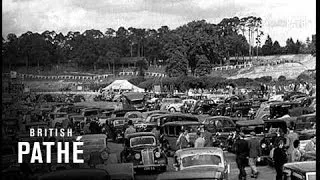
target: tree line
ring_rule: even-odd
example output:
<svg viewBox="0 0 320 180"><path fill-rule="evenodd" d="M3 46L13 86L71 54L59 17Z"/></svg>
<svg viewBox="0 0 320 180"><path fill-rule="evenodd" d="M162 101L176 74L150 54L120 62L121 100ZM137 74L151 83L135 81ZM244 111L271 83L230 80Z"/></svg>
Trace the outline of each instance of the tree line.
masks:
<svg viewBox="0 0 320 180"><path fill-rule="evenodd" d="M188 74L189 69L194 76L204 76L210 73L213 66L227 64L230 57L236 57L236 59L246 56L251 57L261 55L284 54L315 53L315 34L312 40L308 39L305 44L299 41L294 42L292 38L288 39L285 47L281 47L277 41L273 41L269 35L264 45L261 46L261 38L265 33L261 31L262 27L262 19L258 17L250 16L242 18L235 17L231 18L225 18L217 24L209 23L204 20L190 22L175 29L170 29L166 26L163 26L158 29L129 28L120 27L116 30L108 27L104 33L99 30L92 29L84 31L83 33L70 31L66 35L52 31L46 31L42 33L34 33L29 31L19 36L11 33L7 35L6 39L2 38L2 54L4 66L13 69L23 66L27 67L34 66L39 68L45 66L52 67L67 63L77 64L78 68L84 70L101 68L110 70L112 65L120 61L122 57L144 57L147 62L138 62L137 65L140 72L147 67L145 63L149 65L162 65L166 66L166 72L171 77L176 77L184 74Z"/></svg>

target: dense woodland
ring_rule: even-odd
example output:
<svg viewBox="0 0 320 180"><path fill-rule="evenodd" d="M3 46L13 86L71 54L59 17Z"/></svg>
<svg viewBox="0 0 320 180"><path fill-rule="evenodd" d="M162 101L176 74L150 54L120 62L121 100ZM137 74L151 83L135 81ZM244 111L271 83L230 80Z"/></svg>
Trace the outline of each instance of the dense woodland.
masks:
<svg viewBox="0 0 320 180"><path fill-rule="evenodd" d="M94 70L98 68L110 68L115 62L119 62L122 57L145 57L146 61L142 62L137 62L137 66L142 70L148 67L147 65L164 65L169 76L176 77L187 73L189 68L192 74L199 76L203 76L210 73L211 67L227 63L230 57L235 57L240 59L245 56L253 57L263 55L308 53L315 54L315 35L303 42L288 37L285 47L281 47L278 41L273 41L269 35L263 45L260 40L264 34L261 30L263 24L261 18L252 16L242 18L235 17L223 19L220 23L216 24L209 23L204 20L190 22L175 29L170 29L166 25L156 29L127 28L120 27L116 30L109 28L104 32L97 30L87 30L83 33L70 31L66 35L52 31L46 31L40 34L28 31L20 36L13 34L8 34L6 38L2 37L2 49L3 65L9 69L15 69L18 67L30 67L55 66L68 63L76 64L80 70Z"/></svg>

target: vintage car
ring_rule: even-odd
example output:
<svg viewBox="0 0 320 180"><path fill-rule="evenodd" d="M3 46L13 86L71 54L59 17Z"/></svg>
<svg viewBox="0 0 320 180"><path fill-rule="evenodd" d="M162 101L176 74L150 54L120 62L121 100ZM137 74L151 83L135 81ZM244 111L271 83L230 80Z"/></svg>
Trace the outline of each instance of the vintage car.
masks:
<svg viewBox="0 0 320 180"><path fill-rule="evenodd" d="M241 97L233 95L234 96L227 97L224 102L225 103L230 103L240 101L243 99Z"/></svg>
<svg viewBox="0 0 320 180"><path fill-rule="evenodd" d="M252 103L251 101L237 101L230 103L229 109L228 107L226 110L226 114L231 116L234 117L248 117L252 116L255 112L253 111L252 113L253 108Z"/></svg>
<svg viewBox="0 0 320 180"><path fill-rule="evenodd" d="M293 162L284 164L283 169L284 175L283 179L288 180L286 179L303 180L316 180L316 161L304 161L302 162Z"/></svg>
<svg viewBox="0 0 320 180"><path fill-rule="evenodd" d="M107 134L108 138L110 138L115 142L120 142L122 141L124 137L124 133L127 126L127 122L130 120L127 118L121 117L117 117L115 118L111 118L107 119L104 123L102 122L101 126L105 127Z"/></svg>
<svg viewBox="0 0 320 180"><path fill-rule="evenodd" d="M242 132L246 135L246 134L250 134L251 132L255 132L257 136L263 136L264 130L264 121L262 120L256 119L256 120L238 121L236 123L236 127L237 131Z"/></svg>
<svg viewBox="0 0 320 180"><path fill-rule="evenodd" d="M142 113L138 111L131 111L127 112L124 116L124 117L129 119L133 121L134 122L141 122L143 119Z"/></svg>
<svg viewBox="0 0 320 180"><path fill-rule="evenodd" d="M84 108L80 110L80 115L84 116L86 119L92 119L96 117L99 117L101 114L101 110L97 108Z"/></svg>
<svg viewBox="0 0 320 180"><path fill-rule="evenodd" d="M134 171L143 170L151 170L166 171L167 166L168 162L167 157L163 150L160 147L160 145L155 136L154 133L148 132L136 132L138 133L129 134L125 141L124 146L124 150L120 154L122 164L123 163L133 163Z"/></svg>
<svg viewBox="0 0 320 180"><path fill-rule="evenodd" d="M310 139L315 136L316 136L316 113L311 113L313 114L300 115L302 116L297 117L295 121L294 128L297 133L299 136L299 140L306 140Z"/></svg>
<svg viewBox="0 0 320 180"><path fill-rule="evenodd" d="M96 166L98 164L104 164L109 158L110 152L107 146L107 136L104 134L89 134L87 135L83 135L79 140L79 138L76 140L83 142L83 153L82 155L85 163L87 163L92 167Z"/></svg>
<svg viewBox="0 0 320 180"><path fill-rule="evenodd" d="M82 169L76 168L78 169L69 169L56 171L48 173L42 175L37 179L42 180L56 180L63 179L76 180L85 179L100 180L104 180L111 179L110 174L106 171L102 169L92 169L80 168Z"/></svg>
<svg viewBox="0 0 320 180"><path fill-rule="evenodd" d="M216 107L217 107L218 103L217 105L213 100L207 99L205 100L199 100L191 107L190 112L193 114L209 114L212 109Z"/></svg>
<svg viewBox="0 0 320 180"><path fill-rule="evenodd" d="M199 119L195 116L187 114L177 113L169 113L171 114L167 114L160 116L156 117L155 120L156 122L157 120L157 125L160 126L168 122L179 121L188 121L199 122Z"/></svg>
<svg viewBox="0 0 320 180"><path fill-rule="evenodd" d="M189 179L198 179L199 177L198 173L201 173L200 179L204 177L207 179L228 179L228 175L230 172L230 165L226 161L226 159L222 149L214 147L204 147L202 148L188 148L179 150L175 152L174 159L174 164L175 170L188 174L190 177L185 176L181 175L175 177L178 179L182 179L182 177ZM157 179L168 179L168 175L163 174ZM172 179L172 174L169 174L170 175Z"/></svg>
<svg viewBox="0 0 320 180"><path fill-rule="evenodd" d="M133 125L135 126L137 131L140 132L151 132L153 128L158 126L158 121L157 117L159 117L163 115L164 114L152 114L148 116L143 122L135 124Z"/></svg>
<svg viewBox="0 0 320 180"><path fill-rule="evenodd" d="M309 96L307 97L303 97L295 99L294 102L298 102L302 105L301 106L305 107L309 107L312 103L315 99L316 101L316 96Z"/></svg>
<svg viewBox="0 0 320 180"><path fill-rule="evenodd" d="M220 103L222 104L218 104L215 109L214 107L209 113L211 116L224 116L228 115L227 109L231 106L227 103Z"/></svg>
<svg viewBox="0 0 320 180"><path fill-rule="evenodd" d="M145 105L147 100L145 93L131 92L126 93L122 94L122 100L123 108L126 109L134 110L139 111L145 111L147 110Z"/></svg>
<svg viewBox="0 0 320 180"><path fill-rule="evenodd" d="M160 108L160 104L161 100L158 98L153 98L148 100L147 99L145 106L147 110L148 111L152 111L161 109Z"/></svg>
<svg viewBox="0 0 320 180"><path fill-rule="evenodd" d="M283 98L284 101L289 101L290 99L294 99L294 96L296 96L296 98L299 97L304 97L308 96L304 93L297 91L294 91L290 92L284 93Z"/></svg>
<svg viewBox="0 0 320 180"><path fill-rule="evenodd" d="M49 116L50 121L51 125L52 128L56 128L60 127L67 128L70 124L71 123L68 117L68 114L64 112L58 112L54 113L50 113Z"/></svg>
<svg viewBox="0 0 320 180"><path fill-rule="evenodd" d="M270 106L270 117L271 119L275 119L281 117L285 115L288 115L293 116L293 113L296 114L294 110L298 108L302 105L298 102L277 102L275 103L271 103ZM297 116L299 115L294 115ZM301 113L300 115L302 115Z"/></svg>
<svg viewBox="0 0 320 180"><path fill-rule="evenodd" d="M283 135L287 133L289 127L290 128L294 124L295 118L285 118L283 119L273 119L265 121L264 122L264 137L262 138L260 142L261 146L261 152L262 154L261 159L262 161L266 161L269 165L273 166L273 160L271 156L270 158L270 151L274 148L276 137L277 139L277 134L281 134L283 138Z"/></svg>
<svg viewBox="0 0 320 180"><path fill-rule="evenodd" d="M142 117L145 119L149 116L155 114L163 114L161 115L166 114L167 114L171 113L165 110L155 110L153 111L147 111L142 113Z"/></svg>
<svg viewBox="0 0 320 180"><path fill-rule="evenodd" d="M1 170L5 169L11 166L16 164L18 161L18 157L17 150L14 145L6 144L2 144L1 149ZM3 141L5 140L3 137Z"/></svg>
<svg viewBox="0 0 320 180"><path fill-rule="evenodd" d="M175 151L179 149L176 144L178 138L180 134L180 132L186 129L188 130L189 138L189 146L192 147L194 146L194 142L196 138L196 132L200 130L201 127L205 127L202 123L193 121L175 121L171 122L168 122L162 125L161 130L163 132L163 136L159 139L161 139L162 147L164 147L167 155L172 155Z"/></svg>
<svg viewBox="0 0 320 180"><path fill-rule="evenodd" d="M71 115L73 116L69 116L70 122L72 125L74 131L80 133L82 130L83 132L84 125L86 124L85 117L80 115Z"/></svg>
<svg viewBox="0 0 320 180"><path fill-rule="evenodd" d="M162 98L160 110L167 110L171 112L179 112L181 111L181 107L184 105L181 99L179 98L164 98L163 100Z"/></svg>
<svg viewBox="0 0 320 180"><path fill-rule="evenodd" d="M223 149L230 150L232 145L229 140L231 133L236 131L236 125L232 118L231 117L223 116L212 116L214 117L209 117L205 119L202 123L206 126L209 132L213 134L213 144L215 147L219 147Z"/></svg>
<svg viewBox="0 0 320 180"><path fill-rule="evenodd" d="M7 136L11 137L15 136L15 135L19 129L18 123L18 119L16 118L8 118L4 119L3 117L2 122L2 133L3 133Z"/></svg>

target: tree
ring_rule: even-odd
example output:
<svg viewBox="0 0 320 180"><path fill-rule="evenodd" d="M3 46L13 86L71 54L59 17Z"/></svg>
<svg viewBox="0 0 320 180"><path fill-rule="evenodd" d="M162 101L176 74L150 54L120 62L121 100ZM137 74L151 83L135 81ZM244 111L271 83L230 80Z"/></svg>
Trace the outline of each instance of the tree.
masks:
<svg viewBox="0 0 320 180"><path fill-rule="evenodd" d="M280 45L278 41L275 41L272 46L272 50L273 54L281 54L282 52L281 46Z"/></svg>
<svg viewBox="0 0 320 180"><path fill-rule="evenodd" d="M140 59L142 60L138 60L136 63L136 67L135 72L138 72L138 75L144 77L145 73L145 70L149 69L148 68L148 64L146 60L144 59Z"/></svg>
<svg viewBox="0 0 320 180"><path fill-rule="evenodd" d="M286 41L286 45L285 50L286 54L295 54L296 52L296 46L292 38L288 38Z"/></svg>
<svg viewBox="0 0 320 180"><path fill-rule="evenodd" d="M196 75L199 76L204 76L211 73L212 69L212 67L209 60L205 57L207 56L201 55L197 55L196 58L197 58Z"/></svg>
<svg viewBox="0 0 320 180"><path fill-rule="evenodd" d="M273 47L273 43L271 37L268 35L264 45L262 47L262 51L263 55L270 55L274 54Z"/></svg>
<svg viewBox="0 0 320 180"><path fill-rule="evenodd" d="M166 68L166 72L168 73L169 77L177 77L183 75L187 75L187 67L188 62L184 55L181 52L177 51L173 53L172 53L170 58L168 60L168 64Z"/></svg>
<svg viewBox="0 0 320 180"><path fill-rule="evenodd" d="M282 75L278 77L278 81L281 82L282 82L286 81L286 77Z"/></svg>

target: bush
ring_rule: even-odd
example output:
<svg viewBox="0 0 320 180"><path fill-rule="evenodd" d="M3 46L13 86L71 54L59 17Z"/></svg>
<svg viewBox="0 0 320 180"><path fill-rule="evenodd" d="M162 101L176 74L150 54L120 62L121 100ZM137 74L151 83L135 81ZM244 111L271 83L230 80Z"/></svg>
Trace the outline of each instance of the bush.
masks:
<svg viewBox="0 0 320 180"><path fill-rule="evenodd" d="M270 83L272 81L272 77L270 76L262 76L264 77L256 78L255 77L255 81L257 81L263 83Z"/></svg>
<svg viewBox="0 0 320 180"><path fill-rule="evenodd" d="M286 77L282 75L278 77L278 81L282 82L286 81Z"/></svg>

